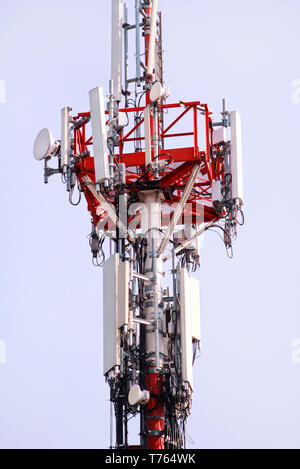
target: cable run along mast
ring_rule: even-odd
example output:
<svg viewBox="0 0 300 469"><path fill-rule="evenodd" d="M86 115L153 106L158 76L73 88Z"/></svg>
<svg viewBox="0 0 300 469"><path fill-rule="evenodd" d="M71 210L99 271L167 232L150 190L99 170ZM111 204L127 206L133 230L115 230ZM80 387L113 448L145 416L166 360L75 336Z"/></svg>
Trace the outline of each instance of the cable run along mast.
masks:
<svg viewBox="0 0 300 469"><path fill-rule="evenodd" d="M185 426L191 407L194 388L192 366L201 343L199 281L190 274L200 266L199 235L212 228L220 230L228 255L232 256L232 241L237 232L237 226L243 223L241 120L239 112L228 112L224 100L220 119L215 121L207 105L198 100L169 103L170 90L164 84L162 33L162 19L157 0L135 0L134 21L130 24L127 5L120 0L112 0L112 49L109 93L106 97L100 86L89 91L89 111L73 114L70 106L61 110L61 138L56 141L48 129L42 129L34 143L34 155L37 160L44 160L44 181L54 174L61 174L72 205L77 205L84 194L92 222L90 243L94 264L103 267L103 373L110 388L110 400L114 407L115 433L111 448L130 448L128 421L133 415L140 418L140 448L155 449L179 449L185 447ZM110 238L110 255L105 261L104 240ZM135 51L129 51L129 34L135 37ZM177 147L174 143L186 139L187 145ZM184 120L190 127L184 132L180 126ZM79 198L74 204L73 195L77 186ZM165 275L170 258L172 263L169 276ZM51 160L57 161L57 168L48 167Z"/></svg>

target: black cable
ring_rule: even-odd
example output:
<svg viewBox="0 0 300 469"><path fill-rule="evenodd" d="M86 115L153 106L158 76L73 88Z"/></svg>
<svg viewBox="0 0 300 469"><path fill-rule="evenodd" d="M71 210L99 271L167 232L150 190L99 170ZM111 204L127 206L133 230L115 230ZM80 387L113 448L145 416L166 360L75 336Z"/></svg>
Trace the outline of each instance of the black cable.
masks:
<svg viewBox="0 0 300 469"><path fill-rule="evenodd" d="M134 184L138 183L141 179L142 179L148 174L150 170L148 168L147 170L144 174L140 176L140 178L135 181Z"/></svg>
<svg viewBox="0 0 300 469"><path fill-rule="evenodd" d="M137 107L140 107L140 103L143 96L145 95L146 91L142 92L140 98L139 96L138 105Z"/></svg>
<svg viewBox="0 0 300 469"><path fill-rule="evenodd" d="M213 228L217 228L221 229L224 233L224 234L228 235L228 232L220 225L216 225L218 224L207 227L208 230L214 231ZM220 235L217 231L216 233L220 236Z"/></svg>
<svg viewBox="0 0 300 469"><path fill-rule="evenodd" d="M232 175L231 173L227 173L224 177L224 183L223 181L224 186L221 190L222 195L225 201L227 201L230 197L230 191L232 180Z"/></svg>
<svg viewBox="0 0 300 469"><path fill-rule="evenodd" d="M231 244L229 245L227 245L222 237L218 232L213 229L214 227L219 228L223 231L226 236L230 237L229 233L222 227L219 225L213 225L213 227L208 227L207 229L211 231L213 231L219 235L222 240L224 244L227 256L231 259L233 258L233 249ZM230 255L229 253L230 251Z"/></svg>
<svg viewBox="0 0 300 469"><path fill-rule="evenodd" d="M236 216L236 222L239 224L237 225L243 226L245 222L244 214L242 209L240 209L242 208L238 206L238 212L240 212L242 219L240 222Z"/></svg>
<svg viewBox="0 0 300 469"><path fill-rule="evenodd" d="M81 200L81 191L80 191L78 179L77 180L77 185L79 197L78 196L78 200L75 204L72 199L74 191L74 187L72 187L71 191L69 193L69 201L72 206L78 206L80 204Z"/></svg>

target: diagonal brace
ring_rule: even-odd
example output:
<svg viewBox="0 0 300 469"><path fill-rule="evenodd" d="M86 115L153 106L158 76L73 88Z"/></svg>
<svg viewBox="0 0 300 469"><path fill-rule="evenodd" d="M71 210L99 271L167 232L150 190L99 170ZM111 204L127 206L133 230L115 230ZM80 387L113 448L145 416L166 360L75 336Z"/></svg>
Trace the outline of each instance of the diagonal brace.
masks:
<svg viewBox="0 0 300 469"><path fill-rule="evenodd" d="M200 164L196 164L194 167L187 184L185 188L181 198L174 212L174 214L168 226L165 236L162 241L157 253L158 258L164 251L169 241L175 227L181 215L183 209L187 201L193 187L200 168Z"/></svg>
<svg viewBox="0 0 300 469"><path fill-rule="evenodd" d="M104 197L100 192L98 193L95 188L93 183L89 177L89 176L85 175L82 179L83 179L84 183L86 183L88 189L93 195L97 200L102 207L104 208L108 215L108 216L113 223L123 232L131 243L135 243L133 238L130 234L125 226L119 218L116 213L115 209Z"/></svg>

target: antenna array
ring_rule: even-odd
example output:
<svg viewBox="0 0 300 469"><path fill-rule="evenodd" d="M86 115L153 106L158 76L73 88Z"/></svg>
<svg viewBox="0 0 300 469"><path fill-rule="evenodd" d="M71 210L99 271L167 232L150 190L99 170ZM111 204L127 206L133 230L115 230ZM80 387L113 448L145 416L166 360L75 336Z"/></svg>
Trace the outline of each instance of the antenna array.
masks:
<svg viewBox="0 0 300 469"><path fill-rule="evenodd" d="M73 115L70 106L61 110L61 140L54 141L49 129L42 129L36 140L34 149L35 159L44 160L45 183L54 174L61 174L71 201L75 186L85 196L92 223L90 242L94 265L103 266L103 372L110 389L110 399L115 409L115 439L110 447L129 448L128 421L133 416L140 416L140 448L156 449L185 447L185 426L191 407L194 388L192 366L201 346L199 282L192 274L200 265L199 236L211 228L221 230L228 255L232 256L232 241L237 233L237 226L243 223L241 120L238 112L228 112L224 99L220 121L214 121L208 106L197 100L166 103L171 91L164 83L162 19L157 0L135 0L134 24L129 23L127 5L120 0L112 0L112 51L109 93L105 98L101 86L89 92L90 110ZM134 61L129 61L129 34L135 34ZM104 239L110 239L110 255L105 263ZM49 161L56 158L57 168L49 168ZM178 147L170 142L190 142ZM170 275L165 274L171 258ZM199 138L201 128L204 139ZM183 121L188 129L183 129Z"/></svg>

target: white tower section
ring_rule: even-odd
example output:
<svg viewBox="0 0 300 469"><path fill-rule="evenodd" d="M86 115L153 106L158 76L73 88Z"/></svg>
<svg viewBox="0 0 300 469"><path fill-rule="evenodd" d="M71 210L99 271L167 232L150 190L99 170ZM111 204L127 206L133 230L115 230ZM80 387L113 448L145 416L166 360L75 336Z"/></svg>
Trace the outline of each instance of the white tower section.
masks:
<svg viewBox="0 0 300 469"><path fill-rule="evenodd" d="M152 325L146 327L146 346L148 366L150 366L157 370L161 369L162 363L162 357L164 354L163 321L163 309L161 305L163 298L162 286L163 272L164 271L162 257L156 257L157 252L161 242L161 203L163 199L163 194L159 191L145 191L138 194L143 206L141 213L141 228L143 235L147 240L147 253L144 275L149 278L149 282L144 285L144 303L143 307L146 320L151 321Z"/></svg>
<svg viewBox="0 0 300 469"><path fill-rule="evenodd" d="M120 102L122 98L122 46L123 48L122 39L122 35L123 27L122 29L123 17L123 5L122 0L112 0L112 25L111 48L111 69L112 91L113 96L115 101Z"/></svg>

